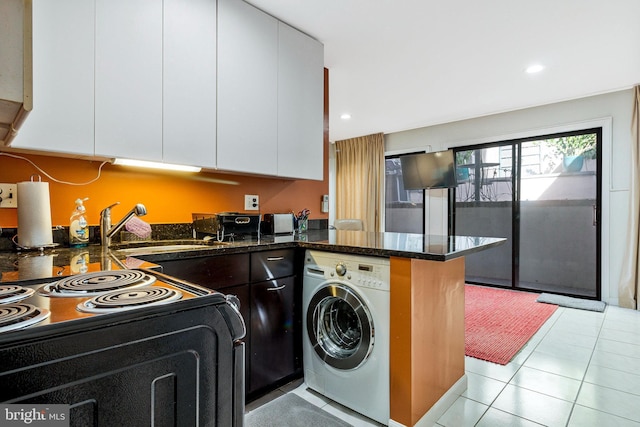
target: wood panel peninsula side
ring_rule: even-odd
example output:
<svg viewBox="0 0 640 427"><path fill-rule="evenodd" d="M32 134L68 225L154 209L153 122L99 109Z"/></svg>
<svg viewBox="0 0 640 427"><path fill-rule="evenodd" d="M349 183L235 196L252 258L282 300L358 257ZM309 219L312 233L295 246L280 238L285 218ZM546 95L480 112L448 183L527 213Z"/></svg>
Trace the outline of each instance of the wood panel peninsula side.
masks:
<svg viewBox="0 0 640 427"><path fill-rule="evenodd" d="M433 412L425 416L441 398L447 395L443 400L454 400L466 387L465 367L464 288L464 257L457 258L446 262L396 257L390 257L391 272L390 331L390 418L399 425L412 426L427 419L436 420L441 414L436 407Z"/></svg>

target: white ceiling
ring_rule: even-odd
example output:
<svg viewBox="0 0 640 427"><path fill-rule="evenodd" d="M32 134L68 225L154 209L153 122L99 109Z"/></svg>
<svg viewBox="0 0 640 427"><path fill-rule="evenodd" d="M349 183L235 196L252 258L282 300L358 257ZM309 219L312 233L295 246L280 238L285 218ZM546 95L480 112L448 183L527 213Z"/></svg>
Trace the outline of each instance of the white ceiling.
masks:
<svg viewBox="0 0 640 427"><path fill-rule="evenodd" d="M640 0L330 0L247 0L252 4L321 41L325 49L325 67L329 69L330 123L330 140L334 141L379 132L388 133L566 100L628 88L640 82ZM523 71L532 63L542 63L546 68L540 73L531 76ZM353 116L349 121L340 120L340 115L347 112Z"/></svg>

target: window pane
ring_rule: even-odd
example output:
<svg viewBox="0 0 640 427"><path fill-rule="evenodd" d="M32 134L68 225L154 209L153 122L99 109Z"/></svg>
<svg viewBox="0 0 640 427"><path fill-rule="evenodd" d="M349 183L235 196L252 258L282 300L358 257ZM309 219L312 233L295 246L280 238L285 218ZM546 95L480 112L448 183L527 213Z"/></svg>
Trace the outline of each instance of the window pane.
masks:
<svg viewBox="0 0 640 427"><path fill-rule="evenodd" d="M469 202L473 201L488 202L511 201L512 197L511 179L512 159L511 145L507 145L470 150L458 151L456 155L458 186L456 190L456 202Z"/></svg>
<svg viewBox="0 0 640 427"><path fill-rule="evenodd" d="M458 184L456 191L455 216L455 231L457 235L501 237L508 238L505 244L483 251L468 255L465 260L466 280L474 282L505 286L510 286L512 281L512 224L511 220L512 208L511 176L512 162L512 148L510 144L469 150L457 151L456 157Z"/></svg>
<svg viewBox="0 0 640 427"><path fill-rule="evenodd" d="M385 161L385 229L386 232L424 233L424 190L405 190L403 185L401 165L399 157L387 157Z"/></svg>

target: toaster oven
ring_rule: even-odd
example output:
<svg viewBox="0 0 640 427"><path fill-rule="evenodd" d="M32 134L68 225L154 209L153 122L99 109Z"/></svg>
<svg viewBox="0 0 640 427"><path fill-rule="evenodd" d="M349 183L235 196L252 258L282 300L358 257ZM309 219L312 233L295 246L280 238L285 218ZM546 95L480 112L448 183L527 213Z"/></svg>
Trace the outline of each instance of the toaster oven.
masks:
<svg viewBox="0 0 640 427"><path fill-rule="evenodd" d="M264 234L274 235L283 234L293 234L294 230L294 218L292 213L287 213L285 214L264 214L261 224L261 232Z"/></svg>

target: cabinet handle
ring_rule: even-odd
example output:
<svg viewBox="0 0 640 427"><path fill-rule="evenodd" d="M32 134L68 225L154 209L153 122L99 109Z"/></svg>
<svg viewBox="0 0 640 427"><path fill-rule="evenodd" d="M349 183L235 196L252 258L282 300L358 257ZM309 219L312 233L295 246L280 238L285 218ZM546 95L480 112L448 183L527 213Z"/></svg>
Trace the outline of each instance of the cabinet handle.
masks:
<svg viewBox="0 0 640 427"><path fill-rule="evenodd" d="M267 288L267 291L278 291L283 289L287 286L283 284L283 285L272 288Z"/></svg>
<svg viewBox="0 0 640 427"><path fill-rule="evenodd" d="M284 260L284 256L277 256L273 257L267 257L267 261L271 262L272 261L279 261Z"/></svg>

